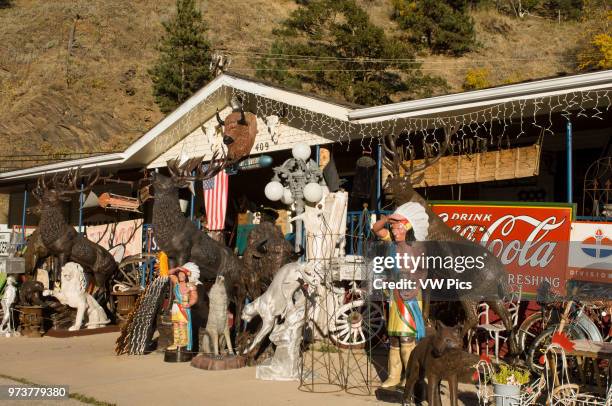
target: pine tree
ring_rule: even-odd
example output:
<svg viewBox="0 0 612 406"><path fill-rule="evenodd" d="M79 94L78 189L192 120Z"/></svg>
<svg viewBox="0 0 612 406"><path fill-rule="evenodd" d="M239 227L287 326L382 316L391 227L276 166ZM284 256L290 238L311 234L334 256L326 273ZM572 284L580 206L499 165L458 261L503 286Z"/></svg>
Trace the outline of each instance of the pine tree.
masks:
<svg viewBox="0 0 612 406"><path fill-rule="evenodd" d="M169 21L163 23L165 33L158 48L160 55L156 64L149 72L153 81L153 92L161 111L168 114L213 78L213 74L210 70L211 52L211 47L206 35L207 27L202 18L201 12L196 8L195 0L176 0L176 15Z"/></svg>
<svg viewBox="0 0 612 406"><path fill-rule="evenodd" d="M408 31L413 42L417 43L424 42L430 50L436 53L448 53L459 56L473 49L475 45L475 33L473 19L467 14L468 4L467 0L454 0L450 1L438 0L393 0L394 10L394 18L402 28Z"/></svg>
<svg viewBox="0 0 612 406"><path fill-rule="evenodd" d="M282 27L274 31L276 38L268 55L258 61L258 75L290 87L312 91L344 99L349 102L365 105L373 105L391 102L394 95L398 98L430 95L437 89L447 89L444 80L423 75L418 64L413 61L414 53L407 45L386 35L383 29L370 22L368 14L352 0L310 0L301 2L303 6L297 9L282 23Z"/></svg>

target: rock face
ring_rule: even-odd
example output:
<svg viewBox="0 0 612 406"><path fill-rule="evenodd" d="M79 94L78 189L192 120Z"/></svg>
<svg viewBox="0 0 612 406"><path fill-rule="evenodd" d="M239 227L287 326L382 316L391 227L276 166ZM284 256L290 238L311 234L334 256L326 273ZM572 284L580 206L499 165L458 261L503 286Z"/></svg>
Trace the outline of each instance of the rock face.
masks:
<svg viewBox="0 0 612 406"><path fill-rule="evenodd" d="M0 143L12 146L0 155L26 155L77 152L93 152L122 150L163 118L154 100L151 81L147 72L159 57L156 47L163 33L162 22L168 20L175 12L175 0L142 1L102 0L64 0L44 1L14 0L9 7L0 10ZM271 38L272 28L285 17L294 6L263 0L236 0L234 13L225 13L226 1L211 0L198 5L209 27L208 35L215 46L230 47L244 47L244 35L261 38ZM265 8L267 13L252 13ZM3 160L3 166L11 166Z"/></svg>
<svg viewBox="0 0 612 406"><path fill-rule="evenodd" d="M161 33L161 17L173 10L169 1L162 1L144 11L137 2L105 1L60 0L52 2L36 2L14 1L11 7L0 9L0 35L4 39L0 52L0 140L5 145L11 145L11 149L3 151L2 155L43 155L79 152L86 153L121 150L162 118L154 102L147 70L156 58L155 44Z"/></svg>

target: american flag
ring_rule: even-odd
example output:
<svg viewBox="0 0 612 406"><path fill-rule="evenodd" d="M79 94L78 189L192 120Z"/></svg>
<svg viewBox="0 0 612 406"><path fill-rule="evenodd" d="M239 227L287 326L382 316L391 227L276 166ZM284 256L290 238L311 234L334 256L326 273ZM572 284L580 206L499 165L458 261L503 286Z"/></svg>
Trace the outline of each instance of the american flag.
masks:
<svg viewBox="0 0 612 406"><path fill-rule="evenodd" d="M207 229L216 231L217 230L224 230L228 195L228 182L229 176L223 169L215 177L203 181L204 198L204 202L206 210L207 222Z"/></svg>

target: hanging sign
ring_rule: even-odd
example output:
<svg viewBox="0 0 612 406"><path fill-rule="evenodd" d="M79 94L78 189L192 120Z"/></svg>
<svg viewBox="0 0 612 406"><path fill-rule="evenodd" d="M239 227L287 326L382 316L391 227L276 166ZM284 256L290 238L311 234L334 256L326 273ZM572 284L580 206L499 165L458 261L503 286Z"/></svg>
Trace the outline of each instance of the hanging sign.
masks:
<svg viewBox="0 0 612 406"><path fill-rule="evenodd" d="M423 179L419 184L412 185L415 187L438 186L493 181L529 177L538 175L540 159L540 144L535 144L531 146L511 148L503 150L475 153L468 155L453 155L441 157L436 163L426 168ZM390 172L384 167L383 172L383 179L386 179ZM414 160L414 167L423 164L424 160ZM410 168L410 161L405 161L406 166ZM403 169L399 173L403 176Z"/></svg>

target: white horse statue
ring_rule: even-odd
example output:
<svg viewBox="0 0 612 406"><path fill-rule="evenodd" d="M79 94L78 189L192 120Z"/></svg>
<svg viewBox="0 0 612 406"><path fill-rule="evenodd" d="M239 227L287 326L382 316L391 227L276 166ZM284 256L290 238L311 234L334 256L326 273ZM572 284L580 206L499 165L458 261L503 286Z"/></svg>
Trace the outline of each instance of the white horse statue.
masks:
<svg viewBox="0 0 612 406"><path fill-rule="evenodd" d="M87 310L88 321L86 325L88 329L99 328L110 322L102 308L92 296L85 291L87 286L83 268L78 264L73 262L69 262L62 267L61 278L61 288L52 290L45 290L42 295L46 296L51 295L55 297L63 304L77 309L76 319L74 325L69 328L69 331L79 330L82 326L85 313Z"/></svg>

